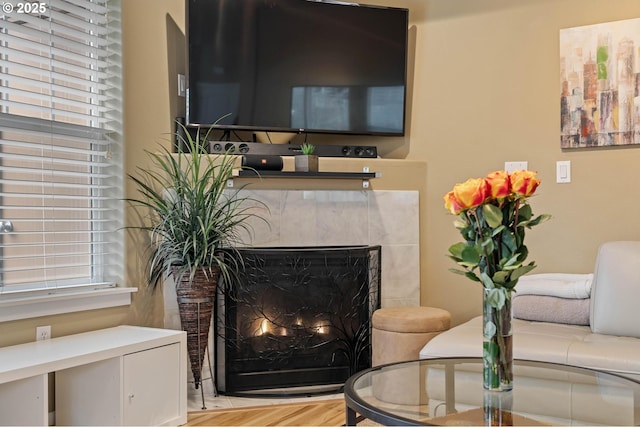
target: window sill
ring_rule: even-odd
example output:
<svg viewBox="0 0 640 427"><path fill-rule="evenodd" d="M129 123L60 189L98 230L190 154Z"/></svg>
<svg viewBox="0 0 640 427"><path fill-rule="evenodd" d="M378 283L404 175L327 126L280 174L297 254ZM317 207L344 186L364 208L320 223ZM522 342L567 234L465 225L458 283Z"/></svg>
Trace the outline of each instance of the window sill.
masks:
<svg viewBox="0 0 640 427"><path fill-rule="evenodd" d="M137 291L137 288L127 287L117 287L95 290L86 290L56 294L0 299L0 322L10 321L44 316L112 307L127 305L131 305L131 294Z"/></svg>

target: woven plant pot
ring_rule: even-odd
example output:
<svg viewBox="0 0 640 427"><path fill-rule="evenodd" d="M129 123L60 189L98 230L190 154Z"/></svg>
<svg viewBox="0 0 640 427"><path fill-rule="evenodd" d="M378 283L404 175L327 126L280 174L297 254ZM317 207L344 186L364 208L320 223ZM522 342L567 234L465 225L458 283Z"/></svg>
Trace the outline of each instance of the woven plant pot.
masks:
<svg viewBox="0 0 640 427"><path fill-rule="evenodd" d="M187 348L196 390L201 382L201 374L204 357L207 346L211 321L215 302L216 288L219 276L219 269L213 268L205 273L204 269L197 269L193 281L189 281L190 272L188 271L180 277L175 276L177 275L175 267L172 272L176 282L176 293L182 328L187 334Z"/></svg>

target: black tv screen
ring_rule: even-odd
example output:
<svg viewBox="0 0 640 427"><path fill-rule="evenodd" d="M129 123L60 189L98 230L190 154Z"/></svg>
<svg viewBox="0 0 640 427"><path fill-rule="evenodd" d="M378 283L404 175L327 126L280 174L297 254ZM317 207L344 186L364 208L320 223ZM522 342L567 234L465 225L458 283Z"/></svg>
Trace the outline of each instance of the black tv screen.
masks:
<svg viewBox="0 0 640 427"><path fill-rule="evenodd" d="M298 0L188 0L187 5L188 75L187 124L231 130L242 130L371 135L404 135L407 61L408 9L360 5L352 3Z"/></svg>

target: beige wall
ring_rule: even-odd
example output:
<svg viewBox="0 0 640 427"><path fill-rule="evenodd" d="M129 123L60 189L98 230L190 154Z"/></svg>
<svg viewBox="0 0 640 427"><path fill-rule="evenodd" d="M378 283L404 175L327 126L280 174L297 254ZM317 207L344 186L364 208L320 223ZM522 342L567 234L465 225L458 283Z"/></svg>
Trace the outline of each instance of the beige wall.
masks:
<svg viewBox="0 0 640 427"><path fill-rule="evenodd" d="M530 169L538 171L543 182L538 194L532 201L534 212L553 214L553 220L531 231L527 238L531 258L539 265L537 272L591 272L597 247L603 241L618 239L640 239L640 228L633 226L640 199L633 183L640 157L639 148L561 151L559 143L559 29L640 16L640 2L634 0L457 0L370 0L364 2L410 8L410 60L409 131L404 138L361 138L361 143L376 144L385 158L402 158L426 162L425 190L421 202L422 304L445 307L452 312L456 324L480 312L480 290L478 286L448 271L452 264L445 256L448 246L460 238L451 224L454 219L442 208L442 195L457 182L501 168L508 160L528 160ZM142 32L131 47L141 46L134 59L128 54L125 59L147 67L147 81L139 80L140 74L131 75L131 63L127 68L128 87L137 86L136 97L127 89L128 143L155 136L152 131L168 127L170 118L166 95L166 55L165 34L156 16L161 3L173 11L176 22L183 23L180 13L181 1L134 0L126 3L125 14L139 12L140 24L161 31L154 34ZM555 162L559 160L571 160L573 180L570 184L555 184ZM133 107L133 103L144 105L143 85L154 100L149 109ZM342 139L323 137L326 142L340 143ZM402 181L402 171L398 171L393 182ZM414 169L407 169L407 180ZM152 4L152 17L147 7Z"/></svg>
<svg viewBox="0 0 640 427"><path fill-rule="evenodd" d="M538 170L543 183L532 203L535 212L553 214L553 220L533 230L526 236L532 259L539 265L537 272L591 272L598 244L614 239L640 239L640 228L635 225L640 198L634 182L640 159L639 148L561 151L559 144L559 29L640 16L640 2L633 0L370 0L366 2L410 8L411 40L409 114L409 131L404 138L361 138L360 143L375 144L384 157L426 162L421 204L422 304L449 308L456 324L480 312L480 287L447 271L453 265L445 256L448 246L459 239L450 216L443 209L441 196L457 182L503 167L504 160L528 160L530 169ZM142 149L151 149L173 130L172 119L185 111L176 94L176 73L184 70L183 34L184 26L183 0L123 0L126 168L129 173L146 162ZM142 286L133 306L0 324L0 345L33 340L36 324L51 324L53 336L120 323L161 325L162 307L159 293L152 294ZM139 240L130 237L127 246L128 284L141 285ZM555 184L555 161L571 160L573 183ZM402 182L404 171L395 167L392 182ZM325 136L322 142L342 143ZM405 172L408 179L416 169L412 167Z"/></svg>
<svg viewBox="0 0 640 427"><path fill-rule="evenodd" d="M412 18L417 21L418 32L410 158L427 160L427 211L422 252L427 281L422 286L422 303L444 307L452 311L455 324L480 313L480 293L477 285L448 271L452 264L444 255L449 245L459 240L459 235L451 224L453 218L443 210L441 197L455 183L502 167L505 160L528 160L530 169L538 171L543 182L532 203L535 212L552 214L554 219L527 233L530 258L539 265L535 272L592 272L597 246L607 240L640 239L640 228L633 225L640 204L639 191L635 185L640 157L640 148L561 151L559 143L559 29L640 16L640 2L620 0L604 2L596 0L479 0L407 1L410 7L417 6ZM555 184L555 162L569 159L572 163L572 183Z"/></svg>

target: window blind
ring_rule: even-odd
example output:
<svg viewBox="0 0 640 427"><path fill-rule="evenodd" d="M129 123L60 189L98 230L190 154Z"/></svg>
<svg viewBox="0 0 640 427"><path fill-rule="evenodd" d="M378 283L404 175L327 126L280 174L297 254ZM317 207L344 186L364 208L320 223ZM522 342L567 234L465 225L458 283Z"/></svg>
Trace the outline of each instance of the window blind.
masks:
<svg viewBox="0 0 640 427"><path fill-rule="evenodd" d="M112 0L49 0L19 11L16 3L11 11L5 8L0 18L0 295L14 295L20 292L43 290L54 293L71 288L113 286L121 280L123 268L122 228L121 79L120 3Z"/></svg>

